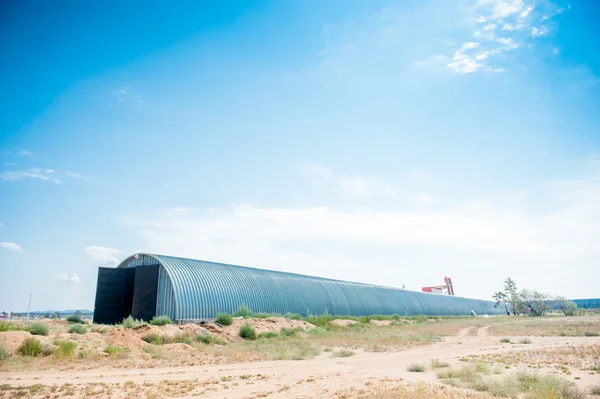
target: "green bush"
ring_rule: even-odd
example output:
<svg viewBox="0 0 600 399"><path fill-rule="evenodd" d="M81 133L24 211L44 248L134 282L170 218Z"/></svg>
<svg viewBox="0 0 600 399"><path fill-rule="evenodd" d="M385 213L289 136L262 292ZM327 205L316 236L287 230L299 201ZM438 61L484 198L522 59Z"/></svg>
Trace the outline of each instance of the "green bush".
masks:
<svg viewBox="0 0 600 399"><path fill-rule="evenodd" d="M407 367L407 371L412 372L424 372L426 367L420 364L412 364Z"/></svg>
<svg viewBox="0 0 600 399"><path fill-rule="evenodd" d="M148 324L142 320L140 320L134 319L130 314L130 316L124 319L122 323L123 328L131 329L139 327Z"/></svg>
<svg viewBox="0 0 600 399"><path fill-rule="evenodd" d="M294 337L300 329L298 328L292 328L294 329L288 328L282 328L280 331L280 335L286 337Z"/></svg>
<svg viewBox="0 0 600 399"><path fill-rule="evenodd" d="M158 317L154 317L150 322L151 325L162 326L169 324L173 324L173 321L167 316L160 316Z"/></svg>
<svg viewBox="0 0 600 399"><path fill-rule="evenodd" d="M82 334L86 334L87 332L87 328L84 326L80 324L74 324L70 326L68 330L69 333Z"/></svg>
<svg viewBox="0 0 600 399"><path fill-rule="evenodd" d="M284 317L288 319L299 320L302 318L299 314L295 313L286 313Z"/></svg>
<svg viewBox="0 0 600 399"><path fill-rule="evenodd" d="M519 341L519 344L530 344L533 342L528 338L524 338Z"/></svg>
<svg viewBox="0 0 600 399"><path fill-rule="evenodd" d="M8 351L4 346L0 345L0 360L5 360L9 358L10 357L10 353Z"/></svg>
<svg viewBox="0 0 600 399"><path fill-rule="evenodd" d="M54 352L55 356L61 359L72 357L77 347L77 343L73 341L67 341L55 340L53 343L59 348Z"/></svg>
<svg viewBox="0 0 600 399"><path fill-rule="evenodd" d="M26 330L30 332L32 335L36 335L47 336L49 333L49 329L46 325L38 323L34 323L34 324L29 325Z"/></svg>
<svg viewBox="0 0 600 399"><path fill-rule="evenodd" d="M12 323L10 322L4 321L0 321L0 332L10 331L13 330L14 327Z"/></svg>
<svg viewBox="0 0 600 399"><path fill-rule="evenodd" d="M246 323L240 327L239 333L240 337L244 338L245 339L252 340L256 339L256 331L250 324Z"/></svg>
<svg viewBox="0 0 600 399"><path fill-rule="evenodd" d="M142 336L142 340L148 343L155 345L159 345L163 344L163 337L157 334L151 333L149 334Z"/></svg>
<svg viewBox="0 0 600 399"><path fill-rule="evenodd" d="M111 356L113 356L126 353L128 350L127 348L119 346L118 346L109 345L104 348L104 352Z"/></svg>
<svg viewBox="0 0 600 399"><path fill-rule="evenodd" d="M264 319L268 318L273 316L267 313L257 313L253 315L255 316L253 317L258 318Z"/></svg>
<svg viewBox="0 0 600 399"><path fill-rule="evenodd" d="M595 385L591 387L590 388L590 393L591 395L595 395L600 396L600 385Z"/></svg>
<svg viewBox="0 0 600 399"><path fill-rule="evenodd" d="M233 320L232 316L228 314L222 313L216 315L216 323L222 325L227 326L232 324Z"/></svg>
<svg viewBox="0 0 600 399"><path fill-rule="evenodd" d="M190 345L192 345L192 336L188 333L181 333L177 334L172 337L167 337L163 338L165 344L174 343L184 343Z"/></svg>
<svg viewBox="0 0 600 399"><path fill-rule="evenodd" d="M500 343L511 343L511 342L510 338L502 338L501 340L500 338Z"/></svg>
<svg viewBox="0 0 600 399"><path fill-rule="evenodd" d="M252 312L250 308L244 304L243 304L239 306L237 310L234 314L235 317L241 317L248 318L252 317Z"/></svg>
<svg viewBox="0 0 600 399"><path fill-rule="evenodd" d="M24 340L22 344L18 349L18 351L21 355L26 356L34 357L39 356L42 352L42 346L39 340L30 337Z"/></svg>
<svg viewBox="0 0 600 399"><path fill-rule="evenodd" d="M262 332L258 334L257 338L262 339L269 339L278 337L278 335L276 332L270 331L266 331L268 332Z"/></svg>
<svg viewBox="0 0 600 399"><path fill-rule="evenodd" d="M585 331L584 336L589 337L598 337L600 334L597 332L586 332Z"/></svg>
<svg viewBox="0 0 600 399"><path fill-rule="evenodd" d="M215 341L215 337L209 334L197 334L195 338L196 341L207 345L211 344Z"/></svg>
<svg viewBox="0 0 600 399"><path fill-rule="evenodd" d="M73 315L69 315L66 319L69 323L76 324L85 324L85 321L81 319L82 318L78 315L74 314Z"/></svg>

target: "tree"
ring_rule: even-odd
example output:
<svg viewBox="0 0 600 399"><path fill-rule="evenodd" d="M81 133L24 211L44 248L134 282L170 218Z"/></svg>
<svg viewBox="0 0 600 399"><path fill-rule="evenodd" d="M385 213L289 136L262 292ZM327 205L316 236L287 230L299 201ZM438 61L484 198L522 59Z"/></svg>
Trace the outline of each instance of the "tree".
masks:
<svg viewBox="0 0 600 399"><path fill-rule="evenodd" d="M529 314L532 316L543 316L550 308L548 304L549 299L547 295L538 291L525 289L520 292L521 303L523 307L529 310Z"/></svg>
<svg viewBox="0 0 600 399"><path fill-rule="evenodd" d="M566 298L561 296L557 296L555 299L557 303L558 308L563 312L565 316L573 316L576 314L577 308L577 304L576 304L572 301L567 300Z"/></svg>
<svg viewBox="0 0 600 399"><path fill-rule="evenodd" d="M518 291L517 286L515 281L510 278L507 278L504 283L504 292L508 297L508 301L511 307L513 315L517 315L521 313L522 309L522 300Z"/></svg>
<svg viewBox="0 0 600 399"><path fill-rule="evenodd" d="M509 299L506 293L502 291L495 292L492 297L496 302L496 303L495 307L499 306L502 302L503 303L505 310L506 314L510 316L510 312L508 308L508 299Z"/></svg>
<svg viewBox="0 0 600 399"><path fill-rule="evenodd" d="M520 295L517 290L516 282L510 278L507 278L504 283L504 290L496 292L492 296L495 301L496 299L496 307L503 303L508 316L511 312L515 315L519 314L522 310L522 307Z"/></svg>

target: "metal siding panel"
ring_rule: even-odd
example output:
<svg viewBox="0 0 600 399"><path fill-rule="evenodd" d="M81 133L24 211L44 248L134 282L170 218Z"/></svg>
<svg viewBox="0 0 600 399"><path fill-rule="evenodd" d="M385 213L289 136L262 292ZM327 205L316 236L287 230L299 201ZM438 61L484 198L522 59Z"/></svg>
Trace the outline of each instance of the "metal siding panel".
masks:
<svg viewBox="0 0 600 399"><path fill-rule="evenodd" d="M502 314L502 309L493 307L494 302L432 294L364 284L231 265L149 254L140 254L137 260L132 257L125 260L119 267L134 267L158 262L162 265L159 278L159 290L157 301L157 311L166 312L175 320L211 318L220 312L233 313L239 305L245 304L255 312L284 314L288 312L304 314L311 313L320 314L326 310L331 314L360 316L373 314L426 315L468 315L472 309L480 314Z"/></svg>

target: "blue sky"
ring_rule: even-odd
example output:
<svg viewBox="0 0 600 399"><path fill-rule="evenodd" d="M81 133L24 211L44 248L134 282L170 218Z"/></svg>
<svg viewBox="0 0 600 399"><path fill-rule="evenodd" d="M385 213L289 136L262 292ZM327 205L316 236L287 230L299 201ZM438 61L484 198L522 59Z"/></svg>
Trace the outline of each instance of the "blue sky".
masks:
<svg viewBox="0 0 600 399"><path fill-rule="evenodd" d="M600 56L599 5L589 1L435 0L427 1L273 1L219 2L218 7L185 0L167 8L139 3L63 1L52 6L32 1L5 1L0 8L0 88L0 263L3 279L0 309L25 310L28 292L36 294L31 308L92 308L97 266L114 265L134 252L152 252L416 289L453 277L457 295L486 298L510 275L520 286L573 297L600 296Z"/></svg>

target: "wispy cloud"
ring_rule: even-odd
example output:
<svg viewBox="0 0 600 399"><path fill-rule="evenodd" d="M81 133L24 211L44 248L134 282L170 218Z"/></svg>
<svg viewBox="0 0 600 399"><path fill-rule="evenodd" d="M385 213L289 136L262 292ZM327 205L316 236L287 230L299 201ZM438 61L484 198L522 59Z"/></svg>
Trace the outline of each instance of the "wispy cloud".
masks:
<svg viewBox="0 0 600 399"><path fill-rule="evenodd" d="M507 53L522 48L529 48L533 40L537 39L550 33L550 21L552 17L564 11L550 0L535 2L528 0L478 0L471 18L475 27L470 33L469 38L465 41L455 50L450 62L445 63L446 67L455 72L466 74L479 71L502 72L506 70L506 65L499 65L500 61L505 62ZM415 66L428 66L427 61L415 62ZM438 54L434 60L440 63L442 59Z"/></svg>
<svg viewBox="0 0 600 399"><path fill-rule="evenodd" d="M102 261L102 265L110 266L118 264L120 260L116 257L121 252L117 249L108 247L100 246L89 246L83 249L87 252L91 259Z"/></svg>
<svg viewBox="0 0 600 399"><path fill-rule="evenodd" d="M47 181L58 184L62 184L64 176L71 179L90 180L95 180L91 177L76 173L70 172L58 172L53 169L30 168L25 170L10 171L6 171L0 174L0 179L7 181L16 181L28 179L35 179L45 181Z"/></svg>
<svg viewBox="0 0 600 399"><path fill-rule="evenodd" d="M81 281L80 277L76 274L69 274L71 275L64 274L60 274L58 277L61 282L72 284L77 284L81 283Z"/></svg>
<svg viewBox="0 0 600 399"><path fill-rule="evenodd" d="M113 91L113 94L119 102L130 102L141 103L143 102L140 95L134 92L132 88L128 86L125 86Z"/></svg>
<svg viewBox="0 0 600 399"><path fill-rule="evenodd" d="M298 168L314 182L317 187L322 185L318 183L326 182L326 186L346 196L354 197L398 199L411 204L428 205L440 202L437 198L431 194L423 193L412 194L406 192L395 185L377 178L361 176L338 176L329 168L316 163L299 163ZM423 171L418 171L417 174L421 173L421 178L430 179L430 175Z"/></svg>
<svg viewBox="0 0 600 399"><path fill-rule="evenodd" d="M37 179L45 181L49 181L55 183L60 184L63 182L56 177L56 171L52 169L29 168L31 169L16 171L9 171L3 172L0 176L1 179L7 181L15 181L27 179Z"/></svg>
<svg viewBox="0 0 600 399"><path fill-rule="evenodd" d="M32 152L26 150L22 150L17 153L17 155L25 157L37 158L36 157Z"/></svg>
<svg viewBox="0 0 600 399"><path fill-rule="evenodd" d="M18 252L22 252L22 247L19 245L13 242L0 242L0 248L2 248L11 251Z"/></svg>

